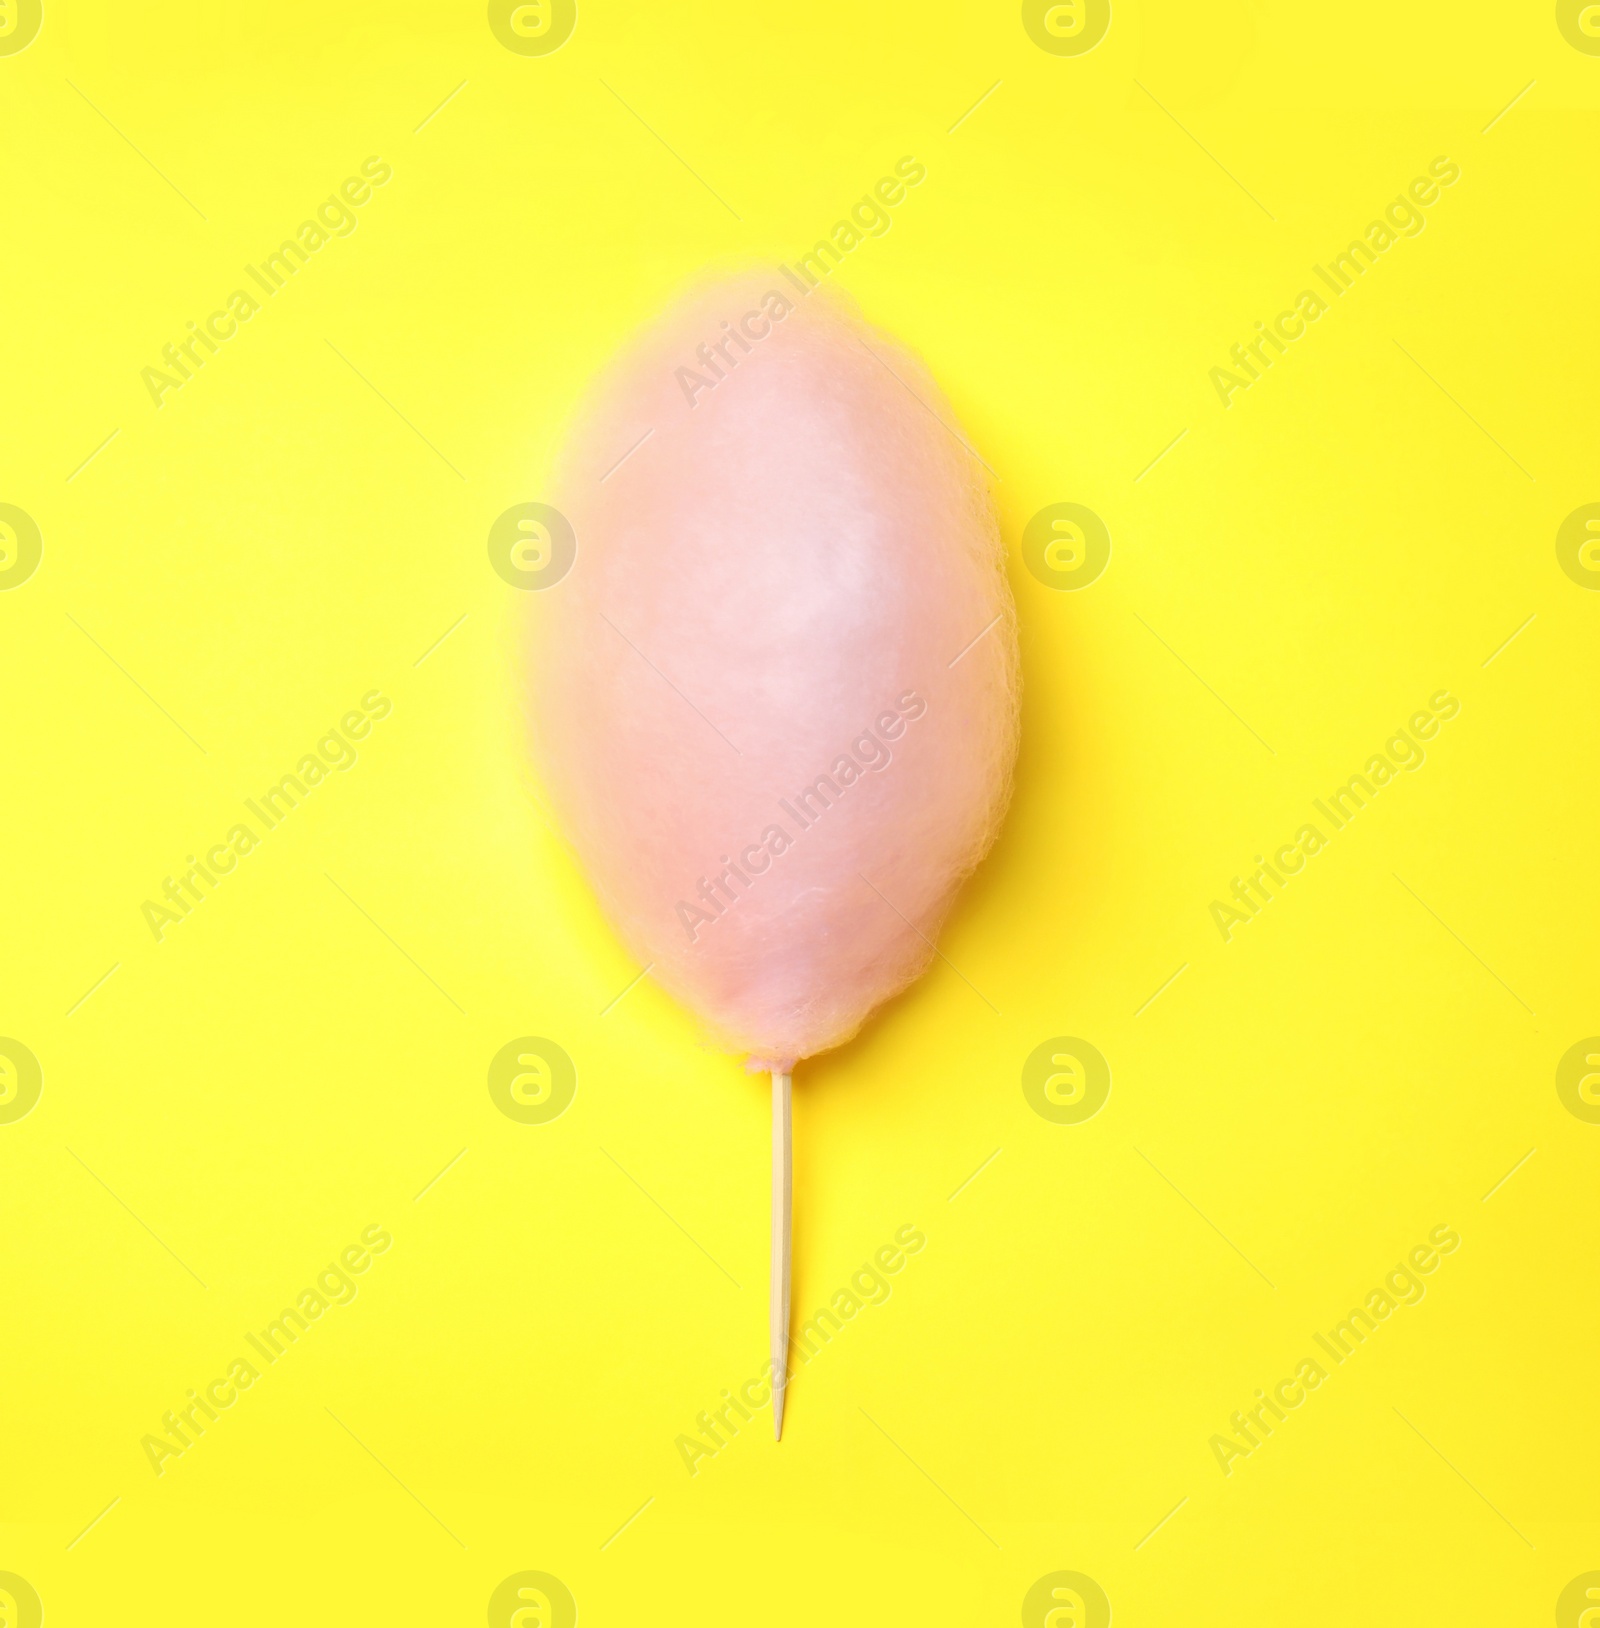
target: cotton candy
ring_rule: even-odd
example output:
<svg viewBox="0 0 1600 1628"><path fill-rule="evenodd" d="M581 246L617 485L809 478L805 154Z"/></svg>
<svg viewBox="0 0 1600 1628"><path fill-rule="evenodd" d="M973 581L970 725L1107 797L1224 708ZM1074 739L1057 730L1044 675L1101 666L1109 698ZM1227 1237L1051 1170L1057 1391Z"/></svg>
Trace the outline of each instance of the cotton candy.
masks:
<svg viewBox="0 0 1600 1628"><path fill-rule="evenodd" d="M551 804L610 918L649 975L698 1015L711 1041L775 1070L840 1043L925 969L955 892L994 841L1008 799L1017 739L1018 667L1014 613L983 465L925 368L831 291L778 275L737 277L695 291L634 340L594 391L568 443L551 497L577 537L572 569L530 599L529 678L534 748Z"/></svg>

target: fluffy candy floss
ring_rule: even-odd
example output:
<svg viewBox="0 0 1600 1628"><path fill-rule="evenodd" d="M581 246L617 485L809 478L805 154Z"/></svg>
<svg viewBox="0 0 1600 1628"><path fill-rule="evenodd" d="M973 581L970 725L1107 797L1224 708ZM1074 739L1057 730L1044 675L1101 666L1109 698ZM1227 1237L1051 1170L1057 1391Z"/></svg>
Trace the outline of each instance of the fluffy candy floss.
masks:
<svg viewBox="0 0 1600 1628"><path fill-rule="evenodd" d="M650 975L699 1015L716 1041L776 1070L848 1039L872 1011L923 972L955 892L992 843L1008 799L1017 738L1018 670L1014 611L981 464L925 368L830 291L744 277L697 291L637 338L596 389L566 450L553 499L578 539L573 568L532 600L531 685L535 746L553 806L610 917Z"/></svg>

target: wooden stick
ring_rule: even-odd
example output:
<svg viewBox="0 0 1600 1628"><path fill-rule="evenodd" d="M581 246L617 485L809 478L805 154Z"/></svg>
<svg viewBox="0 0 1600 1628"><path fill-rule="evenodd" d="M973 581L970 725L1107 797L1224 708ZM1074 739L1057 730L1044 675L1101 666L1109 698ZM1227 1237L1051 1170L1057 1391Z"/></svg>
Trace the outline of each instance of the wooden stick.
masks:
<svg viewBox="0 0 1600 1628"><path fill-rule="evenodd" d="M770 1339L774 1440L781 1440L787 1379L790 1312L791 1217L792 1202L792 1097L790 1072L772 1071L772 1207L770 1297Z"/></svg>

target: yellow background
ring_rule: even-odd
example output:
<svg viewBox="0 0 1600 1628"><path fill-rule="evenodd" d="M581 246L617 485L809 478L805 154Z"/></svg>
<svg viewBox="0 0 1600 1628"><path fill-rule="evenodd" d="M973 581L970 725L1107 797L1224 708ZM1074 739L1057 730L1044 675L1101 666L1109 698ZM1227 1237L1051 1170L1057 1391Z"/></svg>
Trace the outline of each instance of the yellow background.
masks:
<svg viewBox="0 0 1600 1628"><path fill-rule="evenodd" d="M1009 5L583 5L571 40L547 57L514 55L474 4L138 8L47 1L38 39L0 62L4 316L0 496L38 521L43 565L1 601L0 1027L42 1060L43 1099L1 1132L0 1565L39 1591L48 1623L481 1622L493 1588L522 1569L562 1578L586 1623L1014 1622L1034 1580L1062 1568L1094 1577L1122 1623L1549 1623L1561 1588L1600 1562L1593 1196L1600 1135L1557 1101L1556 1060L1600 1026L1595 957L1599 599L1561 573L1553 544L1562 517L1598 499L1595 174L1600 61L1566 42L1551 7L1119 3L1107 37L1080 58L1044 53ZM784 1444L759 1421L690 1477L674 1440L765 1359L768 1124L763 1082L699 1047L691 1020L635 974L544 820L524 760L513 657L523 597L489 568L488 526L540 486L580 390L628 333L705 265L794 260L905 154L929 175L834 278L928 361L996 475L1026 664L1025 740L1011 819L919 986L797 1081L796 1312L806 1315L907 1222L928 1245L794 1382ZM1287 892L1224 945L1207 906L1440 688L1462 713ZM373 687L395 703L360 753L159 944L139 907ZM1273 371L1224 411L1206 375L1441 154L1462 178ZM1462 1247L1260 1450L1223 1476L1207 1443L1441 1222ZM139 376L372 154L394 177L205 370L154 408ZM139 1443L373 1222L395 1242L337 1307L158 1478ZM550 1125L513 1124L487 1094L488 1059L522 1034L555 1038L578 1064L577 1100ZM1087 1037L1111 1062L1110 1102L1084 1125L1047 1124L1022 1098L1022 1059L1057 1034ZM1112 533L1110 568L1082 592L1051 592L1021 568L1021 528L1058 501L1091 507Z"/></svg>

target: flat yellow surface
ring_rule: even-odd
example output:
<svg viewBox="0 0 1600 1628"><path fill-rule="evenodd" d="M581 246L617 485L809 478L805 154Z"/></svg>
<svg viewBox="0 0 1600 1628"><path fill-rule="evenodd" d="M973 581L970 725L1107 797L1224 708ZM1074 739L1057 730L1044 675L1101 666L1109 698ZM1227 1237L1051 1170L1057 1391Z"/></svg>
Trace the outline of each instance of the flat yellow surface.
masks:
<svg viewBox="0 0 1600 1628"><path fill-rule="evenodd" d="M560 14L470 4L147 8L0 0L0 344L1 1050L0 1624L386 1623L599 1624L1151 1624L1550 1623L1576 1624L1600 1551L1594 1363L1600 1039L1596 976L1600 524L1597 458L1600 13L1576 7L1118 3L1101 40L1096 5L666 5L583 1L569 39ZM928 174L830 275L929 362L994 473L1023 631L1025 734L1014 812L920 986L796 1081L796 1321L845 1291L838 1328L796 1375L780 1448L763 1413L704 1432L766 1358L767 1120L764 1086L718 1055L618 947L544 817L525 762L512 656L526 596L490 567L489 528L541 485L580 390L629 332L706 265L795 262L906 156ZM577 1090L559 1117L512 1118L549 1083L489 1084L491 1059L528 1036L571 1056ZM1084 585L1076 532L1027 526L1060 503L1104 524L1110 561ZM322 208L324 230L271 294L251 276ZM306 789L270 827L251 807L288 774ZM1371 1320L1342 1362L1317 1342L1365 1306ZM1371 790L1338 825L1317 808L1359 774ZM250 1342L298 1307L275 1361ZM896 1272L853 1278L886 1247Z"/></svg>

